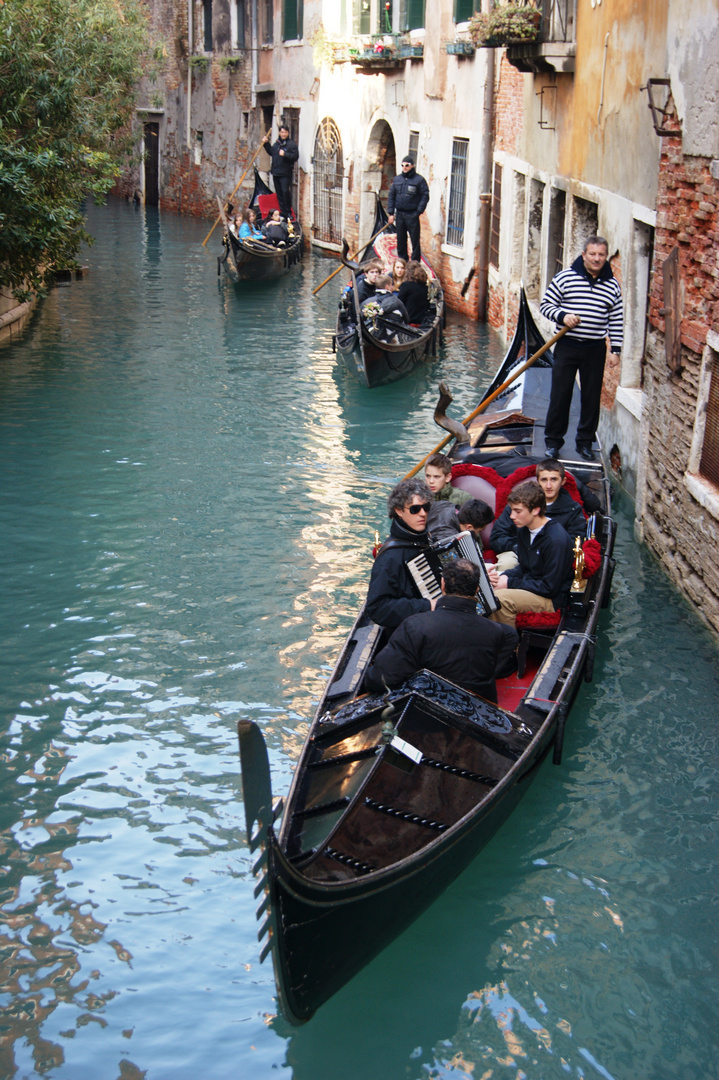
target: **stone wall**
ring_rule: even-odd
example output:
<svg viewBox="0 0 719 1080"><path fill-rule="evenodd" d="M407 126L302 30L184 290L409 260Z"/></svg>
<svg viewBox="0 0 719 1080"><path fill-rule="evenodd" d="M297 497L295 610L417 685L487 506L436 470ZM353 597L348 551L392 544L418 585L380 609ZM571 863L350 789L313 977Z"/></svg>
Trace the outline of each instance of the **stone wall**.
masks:
<svg viewBox="0 0 719 1080"><path fill-rule="evenodd" d="M642 426L644 460L642 481L637 501L638 532L658 558L666 572L697 609L699 615L719 633L719 489L697 474L696 425L700 413L702 374L713 345L719 344L719 281L717 216L719 205L718 161L684 155L681 134L663 138L655 248L655 265L650 292L649 325L644 372L645 405ZM683 305L681 324L681 368L672 373L666 361L662 265L673 249L678 248Z"/></svg>

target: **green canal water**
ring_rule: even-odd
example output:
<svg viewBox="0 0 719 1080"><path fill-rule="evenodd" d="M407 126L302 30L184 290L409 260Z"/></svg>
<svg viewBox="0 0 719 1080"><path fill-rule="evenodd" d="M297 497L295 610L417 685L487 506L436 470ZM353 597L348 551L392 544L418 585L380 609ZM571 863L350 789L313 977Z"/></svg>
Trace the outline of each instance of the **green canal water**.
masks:
<svg viewBox="0 0 719 1080"><path fill-rule="evenodd" d="M0 353L0 608L1 1078L50 1077L65 1080L526 1080L714 1080L717 1076L717 648L707 631L632 538L631 506L620 499L614 601L602 620L594 683L582 687L569 723L561 769L546 760L516 813L462 876L429 911L300 1030L277 1017L271 967L259 964L251 858L246 847L235 727L242 716L258 721L269 743L275 793L286 792L309 716L365 589L375 528L384 529L387 488L439 440L431 418L440 377L455 393L454 416L470 412L501 358L501 342L483 327L454 318L439 360L392 387L366 392L335 366L331 344L337 287L310 294L335 264L312 258L285 281L237 292L216 279L215 252L201 247L206 225L113 202L91 212L87 279L51 293L21 343Z"/></svg>

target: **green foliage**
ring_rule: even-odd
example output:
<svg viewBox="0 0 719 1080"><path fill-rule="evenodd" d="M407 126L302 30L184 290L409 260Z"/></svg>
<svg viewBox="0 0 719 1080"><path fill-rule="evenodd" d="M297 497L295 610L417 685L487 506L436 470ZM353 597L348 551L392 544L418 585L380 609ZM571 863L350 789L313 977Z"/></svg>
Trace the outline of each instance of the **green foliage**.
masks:
<svg viewBox="0 0 719 1080"><path fill-rule="evenodd" d="M81 243L91 241L84 228L82 200L89 195L101 199L114 184L132 144L130 125L143 52L147 46L146 17L140 0L4 0L0 5L0 265L0 282L21 294L25 283L37 289L57 270L74 265Z"/></svg>

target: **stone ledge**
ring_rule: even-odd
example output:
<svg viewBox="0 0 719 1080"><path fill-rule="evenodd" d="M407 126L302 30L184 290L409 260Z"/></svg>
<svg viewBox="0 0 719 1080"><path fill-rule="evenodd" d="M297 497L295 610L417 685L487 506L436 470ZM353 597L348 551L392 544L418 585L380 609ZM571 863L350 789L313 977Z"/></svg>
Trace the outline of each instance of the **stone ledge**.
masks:
<svg viewBox="0 0 719 1080"><path fill-rule="evenodd" d="M719 489L709 481L698 475L686 472L683 479L687 489L694 499L715 518L719 521Z"/></svg>
<svg viewBox="0 0 719 1080"><path fill-rule="evenodd" d="M639 421L641 421L644 399L644 392L638 389L629 388L618 386L617 388L615 401Z"/></svg>

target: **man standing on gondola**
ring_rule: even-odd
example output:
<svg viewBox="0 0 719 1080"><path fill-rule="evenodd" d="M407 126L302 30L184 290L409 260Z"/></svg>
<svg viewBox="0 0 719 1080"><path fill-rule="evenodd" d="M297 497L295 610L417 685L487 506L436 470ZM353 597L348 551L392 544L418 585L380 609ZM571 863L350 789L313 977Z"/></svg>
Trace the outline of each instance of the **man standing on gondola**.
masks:
<svg viewBox="0 0 719 1080"><path fill-rule="evenodd" d="M545 441L547 458L558 458L567 429L575 378L579 372L581 398L581 411L576 433L576 448L583 461L595 461L595 454L592 448L600 415L600 402L608 336L612 353L620 353L623 340L623 310L621 290L608 261L608 242L603 237L591 236L585 242L583 252L568 269L559 272L550 283L540 305L541 314L569 330L555 347L550 400L545 423Z"/></svg>
<svg viewBox="0 0 719 1080"><path fill-rule="evenodd" d="M262 139L266 152L270 155L272 162L270 170L279 206L280 214L286 220L290 219L292 209L291 200L291 190L293 167L299 156L298 147L290 137L289 127L282 123L279 128L279 138L272 146L267 135Z"/></svg>
<svg viewBox="0 0 719 1080"><path fill-rule="evenodd" d="M403 159L401 165L401 173L394 178L390 190L388 200L388 224L396 226L397 242L397 255L404 260L408 260L407 235L412 246L412 261L421 262L420 231L419 218L427 206L429 199L429 190L426 180L416 172L414 158L408 154Z"/></svg>

